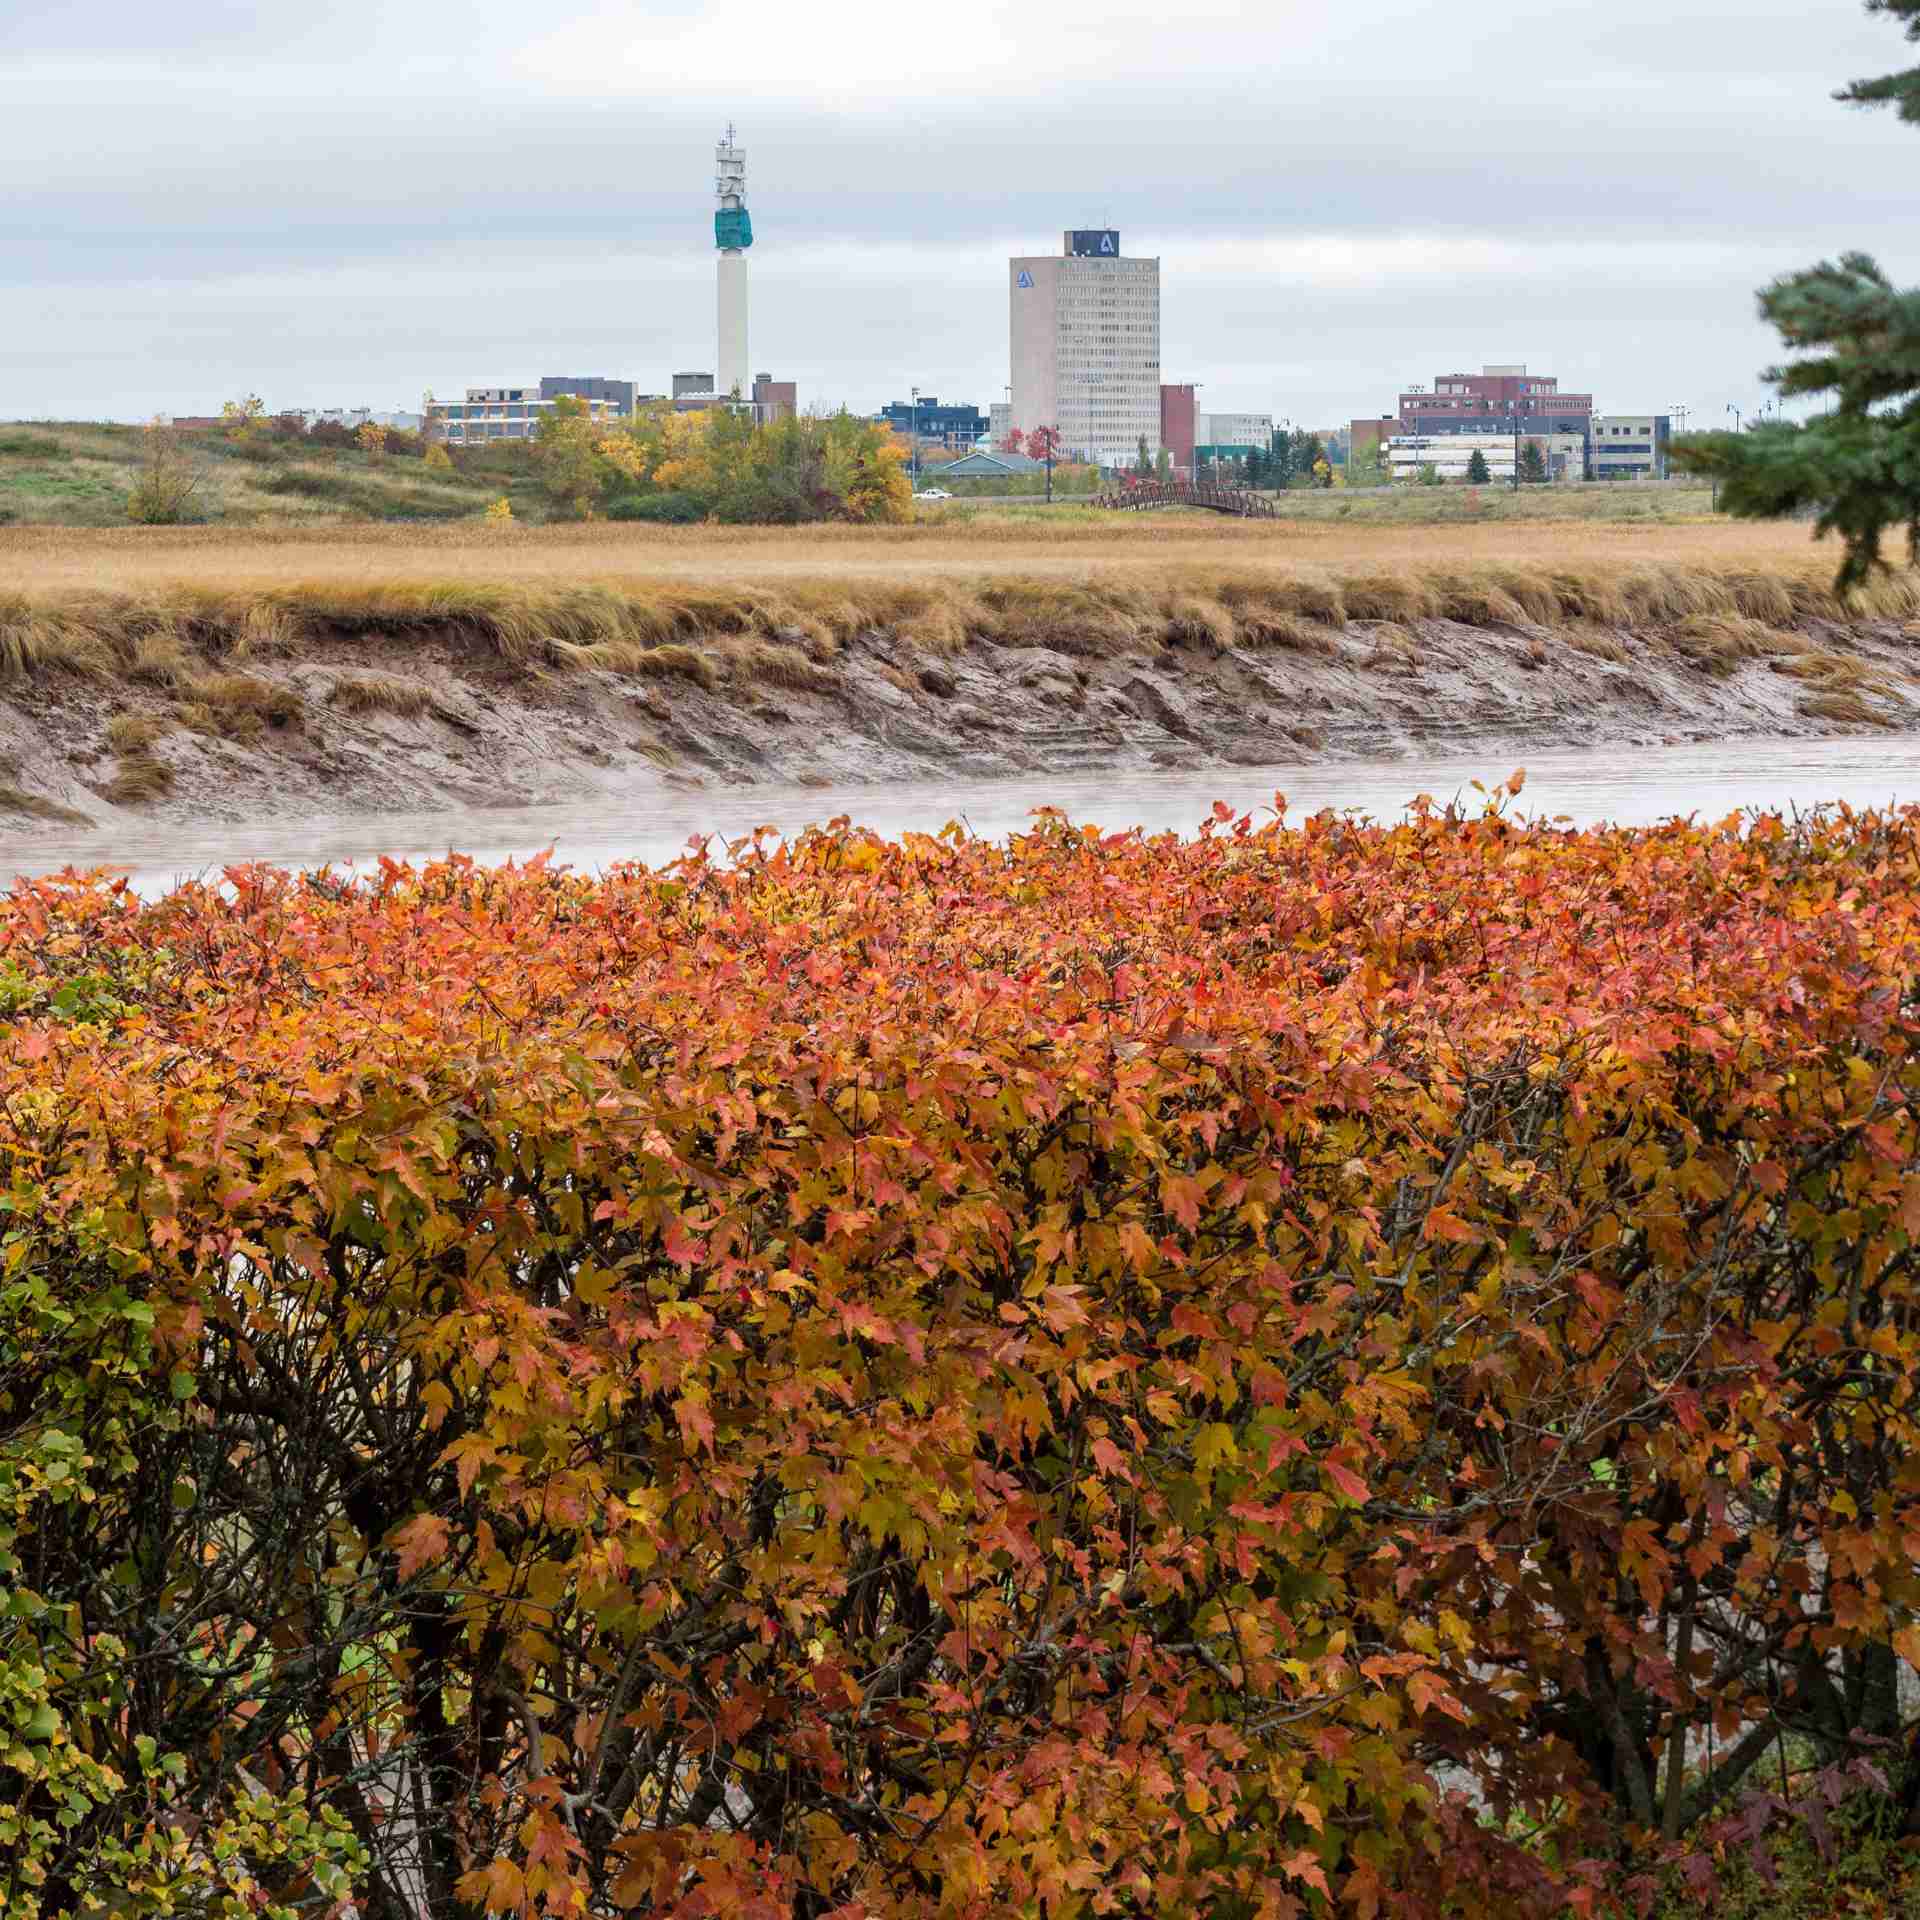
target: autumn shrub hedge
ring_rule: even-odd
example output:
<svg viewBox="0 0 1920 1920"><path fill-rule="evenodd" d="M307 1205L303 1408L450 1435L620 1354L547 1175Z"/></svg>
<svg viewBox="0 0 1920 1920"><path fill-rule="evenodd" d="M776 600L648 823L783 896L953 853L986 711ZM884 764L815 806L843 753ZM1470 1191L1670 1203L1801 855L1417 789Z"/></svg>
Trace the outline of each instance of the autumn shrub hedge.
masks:
<svg viewBox="0 0 1920 1920"><path fill-rule="evenodd" d="M249 870L145 904L105 880L23 883L0 911L0 1904L9 1915L243 1913L839 1916L1598 1914L1707 1887L1785 1823L1862 1793L1908 1824L1920 1521L1914 997L1920 951L1920 813L1587 833L1515 822L1487 816L1217 825L1189 843L1037 825L1010 845L837 831L600 880L450 862L347 881Z"/></svg>

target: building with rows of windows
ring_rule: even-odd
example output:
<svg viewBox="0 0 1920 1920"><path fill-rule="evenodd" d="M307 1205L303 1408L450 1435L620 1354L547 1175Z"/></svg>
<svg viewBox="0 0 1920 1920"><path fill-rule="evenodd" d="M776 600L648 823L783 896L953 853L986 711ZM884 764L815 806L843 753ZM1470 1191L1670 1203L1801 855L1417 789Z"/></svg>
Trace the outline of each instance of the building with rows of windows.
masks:
<svg viewBox="0 0 1920 1920"><path fill-rule="evenodd" d="M467 387L464 402L443 404L434 409L440 435L449 446L475 445L508 440L528 440L536 433L540 420L553 409L560 392L542 392L549 382L533 381L515 386ZM631 398L624 407L616 398L587 393L574 395L594 420L613 419L631 411ZM553 382L557 388L569 383Z"/></svg>
<svg viewBox="0 0 1920 1920"><path fill-rule="evenodd" d="M451 447L533 438L540 422L562 395L577 398L595 421L628 418L652 403L669 404L677 411L697 411L721 405L748 411L759 425L793 417L798 409L795 383L774 381L765 372L754 377L751 401L737 401L716 394L711 373L677 373L672 376L672 396L638 391L636 382L600 376L549 376L517 386L467 387L463 402L434 405L431 427Z"/></svg>
<svg viewBox="0 0 1920 1920"><path fill-rule="evenodd" d="M988 434L989 416L973 403L941 402L933 395L921 395L915 400L893 402L879 410L872 418L886 424L906 440L958 450L971 449Z"/></svg>
<svg viewBox="0 0 1920 1920"><path fill-rule="evenodd" d="M1668 476L1671 432L1671 416L1604 414L1593 418L1593 478L1602 480L1661 478Z"/></svg>
<svg viewBox="0 0 1920 1920"><path fill-rule="evenodd" d="M1161 442L1160 315L1160 260L1123 257L1117 230L1067 232L1061 256L1018 257L1009 261L1012 427L1025 435L1042 426L1058 429L1063 452L1112 466L1133 461L1142 438L1152 450Z"/></svg>

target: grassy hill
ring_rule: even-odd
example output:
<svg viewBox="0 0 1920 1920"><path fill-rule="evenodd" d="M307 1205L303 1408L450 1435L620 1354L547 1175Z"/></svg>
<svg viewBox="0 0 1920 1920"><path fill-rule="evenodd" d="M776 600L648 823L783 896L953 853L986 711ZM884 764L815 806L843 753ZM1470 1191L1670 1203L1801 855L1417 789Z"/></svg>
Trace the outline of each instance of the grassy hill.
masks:
<svg viewBox="0 0 1920 1920"><path fill-rule="evenodd" d="M524 449L507 447L457 451L452 471L430 471L419 451L389 453L376 460L356 447L340 447L267 427L238 443L217 430L184 434L201 480L190 518L212 523L316 523L349 519L440 521L472 518L504 493L519 518L543 518L545 504ZM136 480L143 449L143 429L127 425L47 422L0 425L0 524L127 525L126 501Z"/></svg>

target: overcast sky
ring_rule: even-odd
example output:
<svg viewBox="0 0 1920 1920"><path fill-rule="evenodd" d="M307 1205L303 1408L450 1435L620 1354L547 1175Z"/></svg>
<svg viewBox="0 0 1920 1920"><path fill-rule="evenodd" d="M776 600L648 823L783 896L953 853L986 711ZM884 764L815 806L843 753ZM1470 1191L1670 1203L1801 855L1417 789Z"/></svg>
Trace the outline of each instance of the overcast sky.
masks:
<svg viewBox="0 0 1920 1920"><path fill-rule="evenodd" d="M424 387L602 372L663 389L673 369L713 367L712 142L731 116L749 155L753 366L798 381L803 404L872 406L921 390L987 404L1007 381L1006 256L1056 249L1065 226L1117 225L1126 251L1162 257L1163 378L1202 382L1203 406L1260 408L1317 426L1388 408L1401 384L1490 361L1523 361L1618 411L1692 406L1696 427L1756 401L1774 342L1754 316L1753 288L1774 274L1850 246L1873 250L1899 279L1920 281L1920 133L1828 98L1847 79L1907 64L1899 33L1847 0L996 0L934 6L903 0L604 0L604 4L351 0L0 0L0 417L112 417L207 411L246 389L279 406L415 406Z"/></svg>

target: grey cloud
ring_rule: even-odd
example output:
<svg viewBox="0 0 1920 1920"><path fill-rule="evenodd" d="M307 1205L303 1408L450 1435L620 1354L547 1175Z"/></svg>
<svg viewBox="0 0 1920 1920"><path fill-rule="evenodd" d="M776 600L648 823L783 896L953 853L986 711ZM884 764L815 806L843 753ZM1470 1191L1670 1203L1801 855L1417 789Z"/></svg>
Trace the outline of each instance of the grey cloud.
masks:
<svg viewBox="0 0 1920 1920"><path fill-rule="evenodd" d="M596 369L654 380L711 354L710 146L720 120L737 103L755 171L754 357L817 399L869 405L918 385L988 400L1005 380L1004 252L1053 245L1061 227L1105 215L1164 262L1168 376L1201 379L1216 399L1324 421L1369 409L1447 360L1529 358L1630 405L1743 391L1773 347L1753 318L1752 287L1791 264L1855 244L1919 278L1920 226L1910 189L1919 135L1826 101L1843 77L1899 63L1899 38L1843 0L1703 0L1688 12L1642 0L1441 8L1408 0L1301 0L1191 31L1154 29L1149 59L1118 29L1072 65L1052 43L1025 65L1016 21L1004 73L943 82L940 45L957 60L990 25L981 13L943 15L924 63L848 100L834 93L847 40L821 6L816 67L770 77L757 71L748 5L741 50L757 97L729 104L715 75L622 68L612 52L717 13L699 5L600 8L585 42L610 54L586 74L532 72L521 58L529 16L504 4L247 9L195 0L169 11L113 0L82 10L17 0L0 22L0 414L201 409L245 385L280 403L407 397L498 373ZM1497 267L1393 277L1367 270L1409 236L1501 250ZM1315 235L1346 246L1354 271L1315 277L1297 259Z"/></svg>

